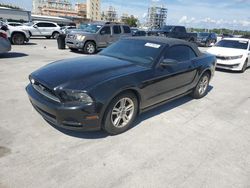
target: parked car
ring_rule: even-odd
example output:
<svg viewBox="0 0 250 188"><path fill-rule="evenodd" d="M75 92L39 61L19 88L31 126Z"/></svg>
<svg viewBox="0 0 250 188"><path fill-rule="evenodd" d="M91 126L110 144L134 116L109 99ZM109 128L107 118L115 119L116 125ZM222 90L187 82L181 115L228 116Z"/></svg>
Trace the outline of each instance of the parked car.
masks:
<svg viewBox="0 0 250 188"><path fill-rule="evenodd" d="M134 32L133 31L132 36L147 36L147 35L146 31L142 30L138 30Z"/></svg>
<svg viewBox="0 0 250 188"><path fill-rule="evenodd" d="M26 30L29 31L30 36L42 36L48 38L46 39L50 39L51 37L55 39L56 38L62 33L61 28L57 23L42 21L37 21L33 23L28 24L30 25L16 26L18 27Z"/></svg>
<svg viewBox="0 0 250 188"><path fill-rule="evenodd" d="M196 41L198 45L202 46L206 46L207 47L211 46L211 44L215 44L217 41L217 37L215 33L211 33L203 32L201 33L197 33L197 41Z"/></svg>
<svg viewBox="0 0 250 188"><path fill-rule="evenodd" d="M23 24L18 22L8 22L8 25L16 27L14 26L23 26Z"/></svg>
<svg viewBox="0 0 250 188"><path fill-rule="evenodd" d="M102 128L111 134L118 134L127 130L131 125L139 113L164 103L185 95L190 94L197 99L204 97L208 91L209 82L214 74L216 60L215 56L208 54L202 54L198 49L196 45L182 40L156 37L131 37L127 38L123 38L102 51L97 55L81 57L61 61L50 64L32 73L29 77L30 83L26 88L30 100L35 109L48 121L55 125L68 129L77 130L98 130Z"/></svg>
<svg viewBox="0 0 250 188"><path fill-rule="evenodd" d="M148 32L148 35L151 36L163 36L171 38L176 38L181 39L192 42L196 42L197 36L197 34L195 33L187 33L186 28L183 26L168 25L163 27L159 30L153 30Z"/></svg>
<svg viewBox="0 0 250 188"><path fill-rule="evenodd" d="M207 52L216 56L217 58L217 63L216 67L218 68L244 72L250 65L250 39L238 38L224 38L207 51Z"/></svg>
<svg viewBox="0 0 250 188"><path fill-rule="evenodd" d="M9 39L12 44L16 45L20 45L24 44L24 43L29 41L30 37L29 32L27 30L16 27L9 25L8 24L8 23L1 21L0 22L2 25L6 25L8 27L7 34Z"/></svg>
<svg viewBox="0 0 250 188"><path fill-rule="evenodd" d="M103 22L99 22L95 23L89 23L88 26L83 29L73 30L66 36L66 45L73 51L77 51L80 49L84 51L84 53L89 54L95 54L98 49L106 47L123 37L132 36L131 31L129 26L117 23Z"/></svg>
<svg viewBox="0 0 250 188"><path fill-rule="evenodd" d="M76 26L63 26L62 25L61 30L63 34L68 34L71 30L76 29Z"/></svg>
<svg viewBox="0 0 250 188"><path fill-rule="evenodd" d="M11 50L11 44L9 40L6 32L5 29L7 28L7 27L4 29L0 24L0 54L3 53L7 52ZM1 29L3 29L5 30L3 30Z"/></svg>

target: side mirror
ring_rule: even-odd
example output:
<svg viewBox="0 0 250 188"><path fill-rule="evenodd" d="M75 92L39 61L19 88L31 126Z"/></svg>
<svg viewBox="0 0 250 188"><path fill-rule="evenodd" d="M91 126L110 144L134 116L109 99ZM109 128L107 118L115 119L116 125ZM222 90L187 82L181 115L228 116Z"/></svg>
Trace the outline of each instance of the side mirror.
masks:
<svg viewBox="0 0 250 188"><path fill-rule="evenodd" d="M38 28L38 26L36 25L32 26L35 28Z"/></svg>
<svg viewBox="0 0 250 188"><path fill-rule="evenodd" d="M103 30L99 33L102 35L106 34L107 33Z"/></svg>
<svg viewBox="0 0 250 188"><path fill-rule="evenodd" d="M173 59L164 59L160 64L160 66L165 68L166 67L170 66L175 65L179 62Z"/></svg>

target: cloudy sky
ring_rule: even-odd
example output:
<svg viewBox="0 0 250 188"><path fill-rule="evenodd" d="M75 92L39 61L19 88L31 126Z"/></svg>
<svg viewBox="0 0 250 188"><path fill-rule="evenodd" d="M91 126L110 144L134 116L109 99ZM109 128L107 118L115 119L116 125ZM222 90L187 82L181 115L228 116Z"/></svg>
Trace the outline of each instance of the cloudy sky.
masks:
<svg viewBox="0 0 250 188"><path fill-rule="evenodd" d="M250 30L250 0L187 0L101 0L102 4L102 9L106 9L110 5L114 6L117 10L119 14L123 13L123 12L135 15L143 22L145 18L149 5L153 3L161 5L161 4L165 4L168 9L168 17L167 24L178 24L185 25L189 27L223 28L224 27L233 29L237 29ZM28 10L32 10L32 0L1 0L1 2L7 3L16 4ZM80 2L84 2L84 0L71 0L72 3Z"/></svg>

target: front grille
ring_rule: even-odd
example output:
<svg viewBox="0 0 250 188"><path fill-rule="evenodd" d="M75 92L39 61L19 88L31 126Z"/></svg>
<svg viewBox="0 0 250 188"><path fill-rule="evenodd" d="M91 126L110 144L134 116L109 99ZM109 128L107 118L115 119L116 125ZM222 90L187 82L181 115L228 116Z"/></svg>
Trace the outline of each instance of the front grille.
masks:
<svg viewBox="0 0 250 188"><path fill-rule="evenodd" d="M71 39L75 39L75 35L71 34L69 34L68 33L67 38Z"/></svg>
<svg viewBox="0 0 250 188"><path fill-rule="evenodd" d="M238 66L240 64L235 64L229 65L221 64L217 63L217 66L225 67L230 68L234 68Z"/></svg>
<svg viewBox="0 0 250 188"><path fill-rule="evenodd" d="M216 56L217 59L224 60L228 60L228 57L220 56Z"/></svg>
<svg viewBox="0 0 250 188"><path fill-rule="evenodd" d="M36 81L35 80L32 84L33 88L42 95L54 101L59 102L60 102L59 98L55 95L53 91L40 83Z"/></svg>

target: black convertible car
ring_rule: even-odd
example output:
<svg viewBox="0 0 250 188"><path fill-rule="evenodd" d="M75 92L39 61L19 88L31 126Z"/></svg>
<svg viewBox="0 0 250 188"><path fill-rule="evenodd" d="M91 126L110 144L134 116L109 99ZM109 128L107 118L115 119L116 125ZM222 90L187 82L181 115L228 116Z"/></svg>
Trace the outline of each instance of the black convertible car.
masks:
<svg viewBox="0 0 250 188"><path fill-rule="evenodd" d="M206 95L208 88L209 82L214 73L216 60L214 56L207 54L202 54L195 45L182 40L156 37L134 37L120 40L102 51L97 55L64 60L52 63L32 73L29 77L30 83L26 88L30 100L35 109L48 121L53 124L67 129L76 130L96 130L103 129L112 134L118 134L123 132L128 129L138 114L139 113L158 105L185 95L190 94L196 99L201 98Z"/></svg>

